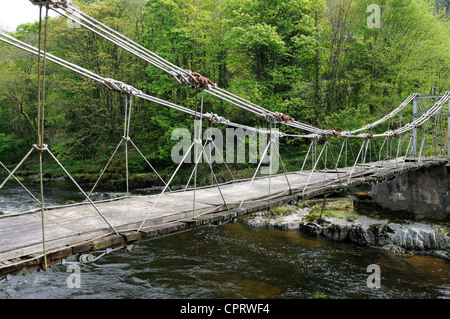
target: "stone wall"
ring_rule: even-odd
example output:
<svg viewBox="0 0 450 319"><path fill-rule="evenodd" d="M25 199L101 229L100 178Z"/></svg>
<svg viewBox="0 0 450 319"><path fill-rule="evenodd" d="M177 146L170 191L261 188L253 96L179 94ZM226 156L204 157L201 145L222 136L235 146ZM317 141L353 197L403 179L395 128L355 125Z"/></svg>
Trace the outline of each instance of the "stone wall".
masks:
<svg viewBox="0 0 450 319"><path fill-rule="evenodd" d="M354 203L354 209L361 214L366 214L375 213L384 217L391 218L417 220L442 221L450 221L450 164L445 164L437 166L426 167L416 170L404 171L391 179L372 184L370 192L357 194Z"/></svg>

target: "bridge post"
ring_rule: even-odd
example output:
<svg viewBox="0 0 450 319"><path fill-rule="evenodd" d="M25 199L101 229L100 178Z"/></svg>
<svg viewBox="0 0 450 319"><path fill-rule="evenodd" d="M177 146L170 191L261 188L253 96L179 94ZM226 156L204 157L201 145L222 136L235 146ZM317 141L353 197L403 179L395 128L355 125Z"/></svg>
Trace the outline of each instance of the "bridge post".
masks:
<svg viewBox="0 0 450 319"><path fill-rule="evenodd" d="M447 140L447 144L448 152L447 159L450 163L450 101L449 99L448 106L448 115L447 113L448 123Z"/></svg>
<svg viewBox="0 0 450 319"><path fill-rule="evenodd" d="M413 128L413 136L412 149L412 153L413 157L416 157L417 155L417 132L418 132L417 128ZM418 99L416 96L413 101L413 120L414 122L417 118L418 106Z"/></svg>

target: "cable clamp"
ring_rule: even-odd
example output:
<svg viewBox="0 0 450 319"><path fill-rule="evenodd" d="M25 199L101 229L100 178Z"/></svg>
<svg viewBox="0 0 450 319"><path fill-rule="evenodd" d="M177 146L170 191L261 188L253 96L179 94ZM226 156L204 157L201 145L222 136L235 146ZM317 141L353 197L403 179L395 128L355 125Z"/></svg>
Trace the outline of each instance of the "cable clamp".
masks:
<svg viewBox="0 0 450 319"><path fill-rule="evenodd" d="M325 135L333 137L340 137L341 135L341 133L337 131L333 130L329 130L328 132L323 135Z"/></svg>
<svg viewBox="0 0 450 319"><path fill-rule="evenodd" d="M214 113L208 113L210 112L203 114L202 117L207 120L213 122L221 124L228 124L229 122L229 120Z"/></svg>
<svg viewBox="0 0 450 319"><path fill-rule="evenodd" d="M312 139L318 140L321 136L319 134L313 133L311 134L309 134L308 137Z"/></svg>
<svg viewBox="0 0 450 319"><path fill-rule="evenodd" d="M288 123L290 123L294 121L294 120L291 116L278 112L274 112L276 113L269 113L265 115L265 117L268 122L277 123L283 122Z"/></svg>
<svg viewBox="0 0 450 319"><path fill-rule="evenodd" d="M137 96L137 95L141 95L144 93L130 85L128 85L120 81L118 81L113 79L105 78L103 84L104 86L113 91L120 92L118 93L125 94L129 94Z"/></svg>
<svg viewBox="0 0 450 319"><path fill-rule="evenodd" d="M395 131L389 130L391 131L387 131L385 132L386 136L394 136L394 137L399 135L400 134L396 131Z"/></svg>
<svg viewBox="0 0 450 319"><path fill-rule="evenodd" d="M189 85L191 88L198 89L206 89L206 88L210 89L211 87L215 87L215 83L214 83L208 78L196 72L192 72L191 70L186 70L187 73L188 71L189 79Z"/></svg>
<svg viewBox="0 0 450 319"><path fill-rule="evenodd" d="M48 146L47 144L43 144L42 147L38 146L37 144L33 144L33 148L40 152L42 152L48 150Z"/></svg>

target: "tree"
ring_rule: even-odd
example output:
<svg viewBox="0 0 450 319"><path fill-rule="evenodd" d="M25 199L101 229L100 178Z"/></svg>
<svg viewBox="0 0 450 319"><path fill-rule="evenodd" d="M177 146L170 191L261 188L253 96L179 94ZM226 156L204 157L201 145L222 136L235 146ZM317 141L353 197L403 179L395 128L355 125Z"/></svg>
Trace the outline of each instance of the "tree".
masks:
<svg viewBox="0 0 450 319"><path fill-rule="evenodd" d="M449 22L443 10L448 7L448 0L381 0L377 2L381 9L381 28L370 28L367 24L369 0L203 0L80 0L74 2L84 12L146 47L179 67L197 72L209 78L220 87L271 110L287 114L299 121L329 129L353 129L390 110L412 92L428 92L433 84L437 91L449 90ZM124 97L93 81L48 62L46 94L46 139L58 156L70 159L107 158L121 137L123 129ZM86 29L68 27L65 17L50 19L48 52L103 76L131 84L144 92L186 107L199 111L201 92L182 86L168 74L129 53ZM5 45L0 45L0 132L5 143L12 143L11 135L28 146L35 142L37 58ZM146 101L134 98L131 127L133 139L150 161L161 167L174 166L170 159L172 129L179 127L193 128L193 118L181 112ZM231 104L206 95L203 111L216 113L234 122L252 126L268 126L266 120ZM13 36L37 46L37 23L21 25ZM282 127L286 133L300 133L292 127ZM290 143L302 144L308 141L285 139Z"/></svg>
<svg viewBox="0 0 450 319"><path fill-rule="evenodd" d="M37 93L36 58L32 55L26 52L1 44L0 49L1 53L0 68L0 104L10 106L7 108L2 108L2 130L6 133L14 132L17 137L23 139L27 144L35 142L36 122L36 99ZM19 27L19 33L23 30L33 29L33 25L29 24ZM26 37L33 42L35 38L33 34L21 34L23 38Z"/></svg>
<svg viewBox="0 0 450 319"><path fill-rule="evenodd" d="M381 8L381 28L370 28L367 24L367 8L372 2L364 1L338 0L334 5L341 9L332 13L329 18L331 26L328 33L328 41L330 50L327 71L324 75L327 81L328 111L333 112L350 107L369 107L370 115L375 117L384 114L412 92L429 92L432 83L442 92L449 86L449 74L443 70L449 68L449 54L447 48L450 40L448 22L433 14L434 10L433 4L426 0L414 1L386 0L378 2Z"/></svg>

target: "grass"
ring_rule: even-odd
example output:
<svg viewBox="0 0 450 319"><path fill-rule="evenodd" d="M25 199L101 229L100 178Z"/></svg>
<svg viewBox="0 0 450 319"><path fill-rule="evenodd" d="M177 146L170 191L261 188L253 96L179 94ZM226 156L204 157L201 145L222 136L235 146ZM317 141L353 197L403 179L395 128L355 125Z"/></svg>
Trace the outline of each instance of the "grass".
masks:
<svg viewBox="0 0 450 319"><path fill-rule="evenodd" d="M288 215L297 210L297 207L291 206L283 206L279 207L273 208L270 210L270 214L273 216L283 216Z"/></svg>
<svg viewBox="0 0 450 319"><path fill-rule="evenodd" d="M324 210L322 214L322 217L331 217L343 219L348 220L349 218L353 218L358 216L358 213L352 210L351 211L331 210ZM321 214L320 211L310 211L309 214L304 216L305 221L309 221L314 222L318 220Z"/></svg>
<svg viewBox="0 0 450 319"><path fill-rule="evenodd" d="M351 218L354 218L358 216L357 212L353 210L353 206L346 203L342 203L336 202L338 203L333 203L322 208L322 205L318 204L315 205L310 208L309 214L304 217L306 221L314 222L318 220L320 216L325 217L330 217L342 219L347 220Z"/></svg>
<svg viewBox="0 0 450 319"><path fill-rule="evenodd" d="M346 220L360 216L357 212L353 210L353 206L346 203L335 202L325 206L322 213L322 204L316 204L312 206L305 205L304 203L297 206L282 206L271 209L265 213L266 217L274 218L281 217L289 215L299 209L299 207L309 207L309 213L303 217L305 221L317 222L320 216L325 217L331 217L338 218Z"/></svg>

